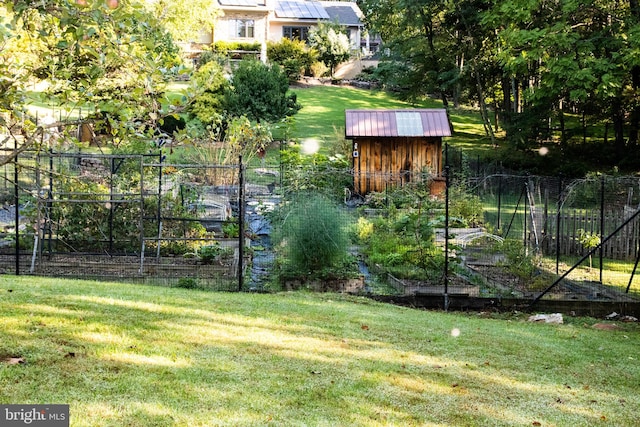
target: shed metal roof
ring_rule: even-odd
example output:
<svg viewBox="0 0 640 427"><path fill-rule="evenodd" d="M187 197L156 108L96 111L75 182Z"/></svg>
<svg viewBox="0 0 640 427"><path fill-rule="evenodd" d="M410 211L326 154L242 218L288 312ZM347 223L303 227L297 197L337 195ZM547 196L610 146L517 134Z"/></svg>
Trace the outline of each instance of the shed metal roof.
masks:
<svg viewBox="0 0 640 427"><path fill-rule="evenodd" d="M300 1L291 0L287 1L280 1L276 3L275 13L278 18L316 19L329 19L329 15L318 1L310 1L304 0Z"/></svg>
<svg viewBox="0 0 640 427"><path fill-rule="evenodd" d="M345 110L346 121L345 134L347 138L358 137L399 137L406 136L425 137L452 136L446 110L442 109L404 109L402 110Z"/></svg>

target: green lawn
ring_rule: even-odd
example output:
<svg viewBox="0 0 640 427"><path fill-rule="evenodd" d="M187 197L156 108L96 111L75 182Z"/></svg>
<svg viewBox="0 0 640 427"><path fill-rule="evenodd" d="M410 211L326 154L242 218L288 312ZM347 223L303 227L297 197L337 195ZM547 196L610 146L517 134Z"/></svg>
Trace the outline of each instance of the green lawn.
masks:
<svg viewBox="0 0 640 427"><path fill-rule="evenodd" d="M637 347L640 330L639 324L619 324L619 330L605 331L593 329L594 318L567 318L564 325L528 324L525 315L456 314L408 309L335 294L283 293L279 294L211 293L172 288L23 277L0 276L0 402L5 403L70 403L72 426L551 426L637 426L640 374Z"/></svg>
<svg viewBox="0 0 640 427"><path fill-rule="evenodd" d="M335 128L339 128L344 135L345 119L345 109L391 109L420 107L425 108L442 108L442 103L434 101L427 102L417 106L398 100L383 91L358 89L347 86L333 86L319 85L306 88L296 88L291 91L297 95L298 101L303 107L296 115L295 122L294 135L299 138L322 138L333 135Z"/></svg>

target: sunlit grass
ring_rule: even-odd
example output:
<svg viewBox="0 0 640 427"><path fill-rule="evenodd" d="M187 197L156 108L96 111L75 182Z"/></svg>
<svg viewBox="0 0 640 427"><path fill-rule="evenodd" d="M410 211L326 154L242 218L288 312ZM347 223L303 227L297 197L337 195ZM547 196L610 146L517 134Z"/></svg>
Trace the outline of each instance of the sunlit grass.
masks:
<svg viewBox="0 0 640 427"><path fill-rule="evenodd" d="M209 426L214 425L259 426L268 425L357 426L534 425L634 425L640 400L635 391L640 378L636 347L639 330L636 324L622 324L619 331L607 332L591 329L594 319L568 318L565 325L553 326L527 323L519 315L499 316L451 314L413 310L335 294L284 293L275 295L214 293L158 287L23 277L0 276L0 401L7 403L70 403L73 426ZM22 358L25 364L8 364L9 358Z"/></svg>

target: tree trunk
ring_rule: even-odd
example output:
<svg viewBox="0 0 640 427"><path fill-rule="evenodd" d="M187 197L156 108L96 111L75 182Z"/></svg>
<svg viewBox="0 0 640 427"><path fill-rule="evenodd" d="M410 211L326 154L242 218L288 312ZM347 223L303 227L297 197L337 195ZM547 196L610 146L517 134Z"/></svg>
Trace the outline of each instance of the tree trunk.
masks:
<svg viewBox="0 0 640 427"><path fill-rule="evenodd" d="M622 103L621 98L617 97L613 99L612 106L612 118L614 134L614 147L615 155L617 159L622 159L624 156L625 147L624 132L624 112L622 107Z"/></svg>
<svg viewBox="0 0 640 427"><path fill-rule="evenodd" d="M633 99L629 120L629 145L634 146L638 145L638 141L640 122L640 106ZM631 68L631 78L633 93L637 93L640 86L640 66L636 65ZM637 0L630 0L629 3L631 16L637 21L640 17L640 6Z"/></svg>

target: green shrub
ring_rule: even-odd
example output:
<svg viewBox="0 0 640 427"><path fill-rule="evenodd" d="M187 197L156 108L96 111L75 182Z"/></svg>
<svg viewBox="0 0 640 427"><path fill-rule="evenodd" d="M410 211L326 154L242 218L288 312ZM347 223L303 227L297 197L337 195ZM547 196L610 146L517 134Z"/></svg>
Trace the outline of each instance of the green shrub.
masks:
<svg viewBox="0 0 640 427"><path fill-rule="evenodd" d="M522 241L513 239L507 239L499 245L499 249L504 253L506 260L505 258L504 266L512 273L522 280L529 280L533 277L537 270L536 262L536 258L528 254L527 250L523 245Z"/></svg>
<svg viewBox="0 0 640 427"><path fill-rule="evenodd" d="M297 96L293 93L288 93L289 83L286 76L277 64L268 65L256 60L243 60L238 65L233 74L232 81L233 90L227 90L225 94L225 107L230 114L237 117L246 116L250 121L261 122L265 121L272 123L278 122L288 116L294 115L302 106L297 103Z"/></svg>
<svg viewBox="0 0 640 427"><path fill-rule="evenodd" d="M239 235L239 224L235 223L227 223L222 226L222 230L225 238L237 238Z"/></svg>
<svg viewBox="0 0 640 427"><path fill-rule="evenodd" d="M193 278L179 278L177 282L176 287L187 289L196 289L200 288L200 287L197 280Z"/></svg>
<svg viewBox="0 0 640 427"><path fill-rule="evenodd" d="M203 263L207 264L211 264L218 259L222 251L222 249L218 241L210 245L204 246L200 248L199 253L201 259Z"/></svg>
<svg viewBox="0 0 640 427"><path fill-rule="evenodd" d="M231 51L237 50L238 51L248 51L261 52L261 44L258 42L237 42L221 41L217 41L213 47L213 51L220 54L227 54Z"/></svg>
<svg viewBox="0 0 640 427"><path fill-rule="evenodd" d="M315 60L314 52L308 49L304 41L283 38L277 43L270 42L267 47L267 54L270 61L281 65L290 82L295 82L299 80L302 73L309 69Z"/></svg>
<svg viewBox="0 0 640 427"><path fill-rule="evenodd" d="M434 233L429 220L429 211L425 209L406 209L399 211L389 210L388 217L378 217L371 221L373 225L373 231L366 240L362 240L362 249L367 258L367 264L378 266L397 277L406 279L437 280L442 276L444 258L444 254L441 247L436 246L434 240Z"/></svg>
<svg viewBox="0 0 640 427"><path fill-rule="evenodd" d="M478 196L471 194L464 186L451 186L449 193L449 216L468 226L469 225L474 226L482 223L483 217L483 207L482 202Z"/></svg>

